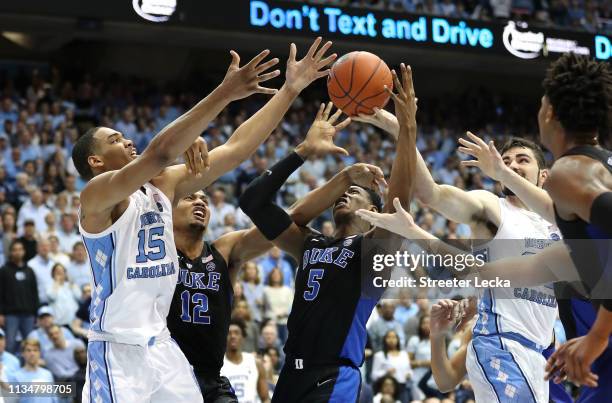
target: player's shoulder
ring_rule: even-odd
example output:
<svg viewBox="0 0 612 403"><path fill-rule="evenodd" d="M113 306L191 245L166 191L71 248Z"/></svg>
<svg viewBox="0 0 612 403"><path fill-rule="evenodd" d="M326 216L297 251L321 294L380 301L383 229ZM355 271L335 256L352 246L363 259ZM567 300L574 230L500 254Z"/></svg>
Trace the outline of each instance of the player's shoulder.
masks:
<svg viewBox="0 0 612 403"><path fill-rule="evenodd" d="M594 172L605 168L600 162L590 157L583 155L571 155L562 157L556 161L550 169L546 181L546 187L548 191L553 191L583 184L593 178Z"/></svg>

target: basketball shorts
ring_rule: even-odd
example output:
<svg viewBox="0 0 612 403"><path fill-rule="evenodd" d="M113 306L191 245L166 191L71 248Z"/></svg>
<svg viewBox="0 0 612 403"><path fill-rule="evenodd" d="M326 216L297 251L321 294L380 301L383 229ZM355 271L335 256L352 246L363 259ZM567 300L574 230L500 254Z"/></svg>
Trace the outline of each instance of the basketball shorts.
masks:
<svg viewBox="0 0 612 403"><path fill-rule="evenodd" d="M134 403L203 402L202 394L189 363L177 344L169 336L162 339L157 339L148 345L144 346L116 343L104 341L88 341L88 362L86 380L83 390L82 399L83 403Z"/></svg>
<svg viewBox="0 0 612 403"><path fill-rule="evenodd" d="M359 369L351 366L317 366L309 367L299 364L293 366L294 362L287 360L281 371L272 399L272 403L353 403L358 401L361 384L361 377Z"/></svg>
<svg viewBox="0 0 612 403"><path fill-rule="evenodd" d="M204 401L206 403L239 403L234 390L228 378L223 376L208 376L196 374L196 378L203 393Z"/></svg>
<svg viewBox="0 0 612 403"><path fill-rule="evenodd" d="M548 403L549 395L549 385L544 379L546 362L541 352L527 347L517 341L496 335L476 336L468 346L466 361L466 366L469 379L472 385L475 396L477 402L524 403Z"/></svg>

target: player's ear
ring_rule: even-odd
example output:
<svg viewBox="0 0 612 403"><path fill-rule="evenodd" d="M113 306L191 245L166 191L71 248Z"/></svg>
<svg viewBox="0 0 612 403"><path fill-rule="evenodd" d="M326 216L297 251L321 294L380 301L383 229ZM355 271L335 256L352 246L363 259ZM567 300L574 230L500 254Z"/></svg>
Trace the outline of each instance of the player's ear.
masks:
<svg viewBox="0 0 612 403"><path fill-rule="evenodd" d="M93 168L101 168L104 164L100 157L95 155L93 155L88 157L88 164Z"/></svg>
<svg viewBox="0 0 612 403"><path fill-rule="evenodd" d="M545 182L549 175L549 170L547 169L542 169L539 171L538 184L539 185L543 186Z"/></svg>

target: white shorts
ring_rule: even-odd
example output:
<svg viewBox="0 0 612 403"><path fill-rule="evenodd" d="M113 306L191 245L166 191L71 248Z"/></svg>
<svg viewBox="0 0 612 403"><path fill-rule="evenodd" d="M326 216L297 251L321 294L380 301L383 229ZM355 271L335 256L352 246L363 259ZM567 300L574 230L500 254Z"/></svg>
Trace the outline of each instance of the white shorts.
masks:
<svg viewBox="0 0 612 403"><path fill-rule="evenodd" d="M190 365L188 361L176 343L168 337L163 340L156 340L151 346L142 346L100 341L88 341L88 359L87 374L82 396L83 403L138 403L203 402L203 397Z"/></svg>
<svg viewBox="0 0 612 403"><path fill-rule="evenodd" d="M473 388L476 403L491 403L495 402L504 403L514 402L521 403L548 403L549 391L548 382L544 380L545 359L541 353L526 347L516 341L494 335L475 337L468 346L466 365L468 376Z"/></svg>

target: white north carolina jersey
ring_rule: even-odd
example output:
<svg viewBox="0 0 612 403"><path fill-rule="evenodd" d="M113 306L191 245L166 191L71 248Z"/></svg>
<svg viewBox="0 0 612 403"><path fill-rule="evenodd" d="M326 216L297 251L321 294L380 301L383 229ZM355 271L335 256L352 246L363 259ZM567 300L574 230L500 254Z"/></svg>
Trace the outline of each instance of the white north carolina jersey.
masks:
<svg viewBox="0 0 612 403"><path fill-rule="evenodd" d="M516 333L545 348L551 343L554 325L557 314L557 305L552 284L542 286L519 288L493 288L485 289L478 307L478 319L473 329L474 334ZM474 254L482 254L486 261L494 261L500 259L537 253L552 243L561 239L558 228L533 212L514 206L505 199L500 198L501 218L497 234L490 242L474 248Z"/></svg>
<svg viewBox="0 0 612 403"><path fill-rule="evenodd" d="M91 271L92 295L90 310L90 340L104 340L128 344L147 345L152 338L167 332L166 321L178 275L178 259L173 235L172 208L170 200L157 188L147 182L143 187L147 194L140 189L129 197L129 205L121 217L108 228L97 234L88 233L79 225L83 240L87 250Z"/></svg>
<svg viewBox="0 0 612 403"><path fill-rule="evenodd" d="M255 403L259 401L257 391L258 372L254 353L248 353L242 352L242 361L240 364L236 364L228 360L227 357L224 357L224 363L219 374L228 378L234 390L239 403Z"/></svg>

